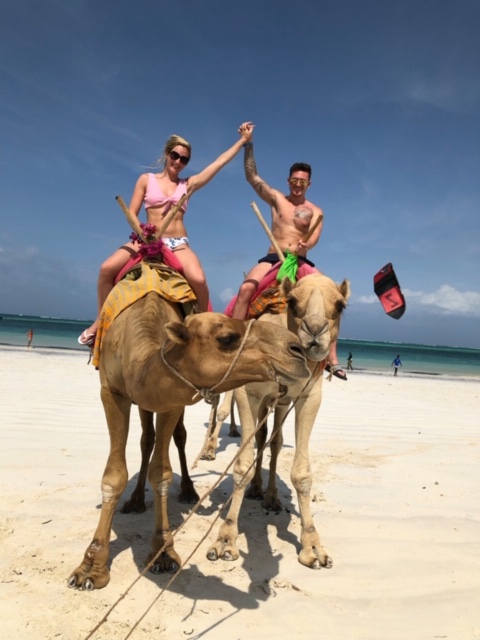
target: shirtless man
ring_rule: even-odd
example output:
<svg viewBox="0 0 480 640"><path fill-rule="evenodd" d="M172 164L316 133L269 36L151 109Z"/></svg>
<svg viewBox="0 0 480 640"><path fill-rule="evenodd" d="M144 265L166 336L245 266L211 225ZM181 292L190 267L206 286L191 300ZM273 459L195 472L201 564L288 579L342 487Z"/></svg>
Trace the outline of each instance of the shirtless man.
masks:
<svg viewBox="0 0 480 640"><path fill-rule="evenodd" d="M320 237L323 225L323 212L319 207L306 199L306 193L311 183L311 166L305 163L295 163L290 169L288 181L289 192L287 196L266 184L258 174L253 152L253 143L251 140L244 145L244 164L246 179L257 193L271 208L272 223L271 225L272 233L281 251L297 252L300 264L304 261L312 267L315 265L306 258L307 251L316 245ZM259 283L275 263L279 261L275 248L270 244L267 255L259 260L257 265L250 270L240 288L232 313L232 318L245 319L250 301ZM340 379L347 380L346 374L338 363L338 358L336 350L337 345L335 341L331 346L327 370ZM320 215L322 220L306 243L304 237ZM243 127L251 134L254 126L250 123L245 123L239 130L241 135Z"/></svg>

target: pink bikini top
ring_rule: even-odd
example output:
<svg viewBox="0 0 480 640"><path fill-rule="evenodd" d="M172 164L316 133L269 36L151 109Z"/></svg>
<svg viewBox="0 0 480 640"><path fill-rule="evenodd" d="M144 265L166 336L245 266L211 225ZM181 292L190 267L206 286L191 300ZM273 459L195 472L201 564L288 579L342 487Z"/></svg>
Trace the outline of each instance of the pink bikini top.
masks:
<svg viewBox="0 0 480 640"><path fill-rule="evenodd" d="M178 203L182 196L187 193L187 179L180 179L177 187L174 193L169 197L165 196L160 189L159 185L153 173L148 173L148 181L144 199L144 205L145 209L158 206L168 205L167 209ZM182 210L185 212L188 205L188 200L185 200L182 206Z"/></svg>

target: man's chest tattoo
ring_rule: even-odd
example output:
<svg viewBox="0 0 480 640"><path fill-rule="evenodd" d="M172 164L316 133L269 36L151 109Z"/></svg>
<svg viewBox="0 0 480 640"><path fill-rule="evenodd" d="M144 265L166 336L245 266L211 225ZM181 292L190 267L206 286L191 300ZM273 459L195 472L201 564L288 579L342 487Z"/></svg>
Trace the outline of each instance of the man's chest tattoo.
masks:
<svg viewBox="0 0 480 640"><path fill-rule="evenodd" d="M294 216L295 218L312 220L311 219L313 216L313 209L310 207L303 205L299 205L301 206L296 207L294 211Z"/></svg>

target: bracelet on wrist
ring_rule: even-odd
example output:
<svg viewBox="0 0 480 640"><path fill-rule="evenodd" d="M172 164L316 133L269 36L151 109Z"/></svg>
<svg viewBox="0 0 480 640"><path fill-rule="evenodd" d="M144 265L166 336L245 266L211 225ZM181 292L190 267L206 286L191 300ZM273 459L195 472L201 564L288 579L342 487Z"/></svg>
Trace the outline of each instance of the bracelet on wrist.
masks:
<svg viewBox="0 0 480 640"><path fill-rule="evenodd" d="M254 144L251 141L243 144L243 148L251 147Z"/></svg>

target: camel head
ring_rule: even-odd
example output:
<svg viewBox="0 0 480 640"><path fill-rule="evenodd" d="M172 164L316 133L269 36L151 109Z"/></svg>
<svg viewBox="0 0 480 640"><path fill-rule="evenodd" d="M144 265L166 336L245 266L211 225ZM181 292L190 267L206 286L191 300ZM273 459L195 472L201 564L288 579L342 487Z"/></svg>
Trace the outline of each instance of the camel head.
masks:
<svg viewBox="0 0 480 640"><path fill-rule="evenodd" d="M303 277L297 283L293 283L286 277L281 284L282 290L287 299L288 305L287 317L289 329L297 334L305 354L309 360L320 361L327 357L330 345L338 336L340 320L350 294L350 285L346 279L339 285L323 274L312 274Z"/></svg>
<svg viewBox="0 0 480 640"><path fill-rule="evenodd" d="M195 386L203 388L211 388L222 380L235 358L236 362L226 379L216 388L217 392L227 391L250 382L273 381L283 384L289 384L300 379L308 377L308 371L298 338L286 329L267 322L252 322L233 319L220 313L207 312L188 316L184 323L170 322L165 325L167 337L164 354L168 362Z"/></svg>

